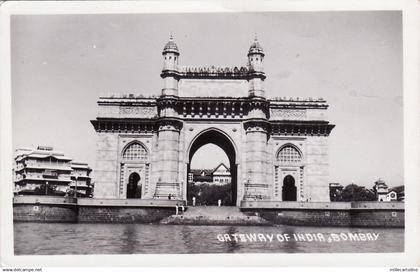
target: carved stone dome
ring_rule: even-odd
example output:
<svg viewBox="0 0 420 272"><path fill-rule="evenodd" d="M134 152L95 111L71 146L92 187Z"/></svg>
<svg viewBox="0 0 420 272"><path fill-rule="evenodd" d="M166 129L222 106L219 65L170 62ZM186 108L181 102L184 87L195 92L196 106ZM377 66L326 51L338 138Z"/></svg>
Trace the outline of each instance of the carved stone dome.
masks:
<svg viewBox="0 0 420 272"><path fill-rule="evenodd" d="M264 56L264 52L262 47L259 42L257 38L256 37L254 41L251 45L249 49L248 55L255 54L259 54Z"/></svg>
<svg viewBox="0 0 420 272"><path fill-rule="evenodd" d="M164 53L162 54L171 52L174 53L179 54L178 46L177 45L174 41L172 35L171 36L169 40L164 47L163 52Z"/></svg>

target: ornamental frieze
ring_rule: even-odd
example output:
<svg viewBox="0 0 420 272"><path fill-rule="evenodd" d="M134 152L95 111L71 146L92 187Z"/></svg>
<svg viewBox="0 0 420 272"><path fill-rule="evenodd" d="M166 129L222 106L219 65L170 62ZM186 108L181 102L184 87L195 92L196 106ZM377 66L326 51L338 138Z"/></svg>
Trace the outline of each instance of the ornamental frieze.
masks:
<svg viewBox="0 0 420 272"><path fill-rule="evenodd" d="M283 135L283 136L287 135L300 136L328 136L335 125L330 124L327 122L307 122L303 121L297 122L291 122L287 122L271 123L271 131L270 129L272 135Z"/></svg>
<svg viewBox="0 0 420 272"><path fill-rule="evenodd" d="M97 132L114 133L154 133L156 130L156 124L152 121L153 122L147 121L128 121L116 119L105 119L103 120L92 120L91 122Z"/></svg>
<svg viewBox="0 0 420 272"><path fill-rule="evenodd" d="M174 130L179 131L181 130L183 126L183 122L181 120L175 119L162 119L158 121L158 123L159 131L166 130Z"/></svg>
<svg viewBox="0 0 420 272"><path fill-rule="evenodd" d="M282 120L302 120L306 119L306 110L286 109L270 109L270 119Z"/></svg>
<svg viewBox="0 0 420 272"><path fill-rule="evenodd" d="M248 75L249 69L246 67L217 67L213 66L207 67L196 67L182 66L178 68L181 76L186 77L221 77L219 76L225 77L244 78Z"/></svg>
<svg viewBox="0 0 420 272"><path fill-rule="evenodd" d="M120 115L134 117L142 118L147 117L152 118L156 116L157 115L157 111L156 107L150 107L132 106L121 106L119 111Z"/></svg>
<svg viewBox="0 0 420 272"><path fill-rule="evenodd" d="M264 132L266 133L269 129L269 124L267 121L263 120L252 120L244 122L244 128L246 132Z"/></svg>

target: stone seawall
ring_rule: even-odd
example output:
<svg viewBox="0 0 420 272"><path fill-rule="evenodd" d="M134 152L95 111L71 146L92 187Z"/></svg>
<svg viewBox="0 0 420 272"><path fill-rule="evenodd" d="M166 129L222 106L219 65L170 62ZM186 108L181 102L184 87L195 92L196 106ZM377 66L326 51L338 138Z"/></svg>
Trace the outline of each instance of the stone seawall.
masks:
<svg viewBox="0 0 420 272"><path fill-rule="evenodd" d="M19 196L13 198L13 213L15 222L51 222L74 223L78 222L93 223L156 223L163 219L175 214L175 205L185 205L184 201L172 200L145 200L135 199L131 200L121 199L101 199L79 198L78 199L70 198L47 196Z"/></svg>
<svg viewBox="0 0 420 272"><path fill-rule="evenodd" d="M259 211L251 210L243 210L247 214L254 214L257 212L260 216L268 221L273 223L277 225L286 225L309 226L338 226L347 227L351 225L351 221L350 214L346 211L305 210L257 210Z"/></svg>
<svg viewBox="0 0 420 272"><path fill-rule="evenodd" d="M163 200L125 199L78 199L79 210L78 221L88 223L157 223L161 220L175 214L175 208L176 204L180 205L185 205L184 201L172 200Z"/></svg>
<svg viewBox="0 0 420 272"><path fill-rule="evenodd" d="M78 208L75 199L71 198L40 196L23 196L13 198L13 220L16 222L52 222L73 223L77 222L78 212Z"/></svg>
<svg viewBox="0 0 420 272"><path fill-rule="evenodd" d="M175 213L175 208L167 208L135 207L109 207L87 206L80 206L79 209L78 222L91 223L156 223L163 219L168 217Z"/></svg>
<svg viewBox="0 0 420 272"><path fill-rule="evenodd" d="M280 202L265 201L255 202L247 202L243 201L241 204L241 211L249 215L258 215L267 220L275 224L309 226L328 226L351 227L404 227L405 219L404 202L340 202L318 203Z"/></svg>
<svg viewBox="0 0 420 272"><path fill-rule="evenodd" d="M333 202L325 203L291 202L259 201L242 201L240 209L233 207L227 210L227 214L222 214L218 207L214 207L213 216L208 218L202 215L199 208L188 207L186 215L175 215L175 205L185 205L184 201L172 200L137 200L115 199L78 199L59 197L37 196L18 196L13 199L13 218L15 222L53 222L74 223L78 222L91 223L148 223L206 225L264 225L273 224L311 226L367 227L404 227L404 203L398 202L371 202L337 203Z"/></svg>
<svg viewBox="0 0 420 272"><path fill-rule="evenodd" d="M352 210L350 213L351 222L350 226L357 227L404 227L405 219L405 214L404 210L366 210L368 211L356 210L357 211Z"/></svg>

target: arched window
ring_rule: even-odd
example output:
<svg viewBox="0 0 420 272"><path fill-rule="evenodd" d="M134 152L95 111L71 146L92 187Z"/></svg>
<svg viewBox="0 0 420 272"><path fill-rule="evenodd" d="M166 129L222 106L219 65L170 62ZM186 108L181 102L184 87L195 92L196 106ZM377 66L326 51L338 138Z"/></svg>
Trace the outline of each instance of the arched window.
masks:
<svg viewBox="0 0 420 272"><path fill-rule="evenodd" d="M281 163L297 163L301 162L302 158L301 154L300 153L294 146L288 145L287 145L280 150L277 156L277 160Z"/></svg>
<svg viewBox="0 0 420 272"><path fill-rule="evenodd" d="M144 147L144 146L139 143L132 143L126 148L122 156L123 160L146 160L148 159L148 155L147 151Z"/></svg>

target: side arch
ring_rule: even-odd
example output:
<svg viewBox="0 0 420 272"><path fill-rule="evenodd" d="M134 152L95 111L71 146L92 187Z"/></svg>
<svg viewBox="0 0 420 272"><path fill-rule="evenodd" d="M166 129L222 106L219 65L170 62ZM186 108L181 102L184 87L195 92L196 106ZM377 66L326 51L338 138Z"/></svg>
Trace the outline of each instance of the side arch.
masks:
<svg viewBox="0 0 420 272"><path fill-rule="evenodd" d="M151 155L149 150L143 142L137 139L133 139L124 145L119 154L119 161L118 165L119 177L119 184L117 188L120 198L139 198L149 193L150 161Z"/></svg>
<svg viewBox="0 0 420 272"><path fill-rule="evenodd" d="M306 180L305 173L306 173L305 158L302 149L293 143L287 142L280 146L276 152L274 158L274 198L284 201L305 201L307 195L305 181Z"/></svg>

